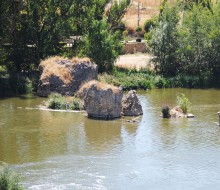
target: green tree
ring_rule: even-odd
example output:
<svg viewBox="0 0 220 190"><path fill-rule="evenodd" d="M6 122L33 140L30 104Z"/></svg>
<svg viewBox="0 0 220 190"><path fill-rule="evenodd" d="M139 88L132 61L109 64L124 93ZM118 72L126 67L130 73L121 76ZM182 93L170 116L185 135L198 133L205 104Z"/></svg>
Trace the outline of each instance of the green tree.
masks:
<svg viewBox="0 0 220 190"><path fill-rule="evenodd" d="M179 47L179 53L181 60L182 68L182 72L186 73L189 75L198 75L198 74L206 72L208 68L208 57L211 56L209 52L210 46L210 40L209 35L212 29L211 22L212 24L212 16L211 12L207 9L206 9L201 6L194 5L192 9L188 11L185 17L185 19L183 23L182 28L179 29L180 36L179 41L180 46Z"/></svg>
<svg viewBox="0 0 220 190"><path fill-rule="evenodd" d="M209 62L208 67L210 68L212 75L214 84L220 84L220 30L219 32L220 24L220 11L219 13L220 7L220 2L218 2L214 7L212 17L210 21L212 21L212 29L209 35L209 37L211 41L209 50Z"/></svg>
<svg viewBox="0 0 220 190"><path fill-rule="evenodd" d="M155 56L154 62L158 64L160 73L161 73L166 76L174 76L178 72L179 66L179 61L177 53L179 45L178 40L178 28L177 28L179 20L178 9L177 5L172 7L165 6L159 22L158 27L155 28L151 31L152 35L152 39L150 42L151 47L152 51Z"/></svg>
<svg viewBox="0 0 220 190"><path fill-rule="evenodd" d="M106 17L107 21L109 24L111 30L119 27L120 22L127 11L131 4L131 0L122 0L119 4L118 1L114 1L113 5L111 7L106 13Z"/></svg>
<svg viewBox="0 0 220 190"><path fill-rule="evenodd" d="M0 23L1 27L0 32L0 43L2 52L2 56L0 57L0 61L2 65L6 65L5 62L7 62L7 66L9 70L16 71L20 71L22 67L24 62L25 42L26 39L23 36L26 31L25 30L24 20L23 16L23 12L24 6L23 1L5 0L7 1L1 1L0 6ZM17 62L14 66L13 62Z"/></svg>
<svg viewBox="0 0 220 190"><path fill-rule="evenodd" d="M210 10L211 12L212 10L212 5L213 7L211 0L182 0L182 4L183 4L185 10L188 9L192 9L194 5L199 6L203 6L201 7L206 8Z"/></svg>
<svg viewBox="0 0 220 190"><path fill-rule="evenodd" d="M118 33L116 33L110 32L108 23L104 19L100 21L94 21L90 30L85 39L85 49L83 50L83 54L84 54L92 59L98 66L99 73L100 72L111 72L113 69L114 62L120 53L122 49L122 45L120 44L119 37Z"/></svg>
<svg viewBox="0 0 220 190"><path fill-rule="evenodd" d="M29 0L6 0L0 2L0 27L0 40L4 39L7 43L11 44L10 50L4 52L9 52L5 57L9 58L6 60L1 56L1 61L6 63L9 69L15 71L27 70L31 67L27 59L31 56L31 62L35 63L35 68L37 67L40 60L49 56L61 53L62 46L58 43L72 35L86 35L90 30L94 21L100 21L105 17L108 21L109 26L108 29L110 30L117 26L124 14L131 0L124 0L119 4L113 4L107 13L105 10L106 6L109 2L109 0L64 0L37 0L33 1Z"/></svg>

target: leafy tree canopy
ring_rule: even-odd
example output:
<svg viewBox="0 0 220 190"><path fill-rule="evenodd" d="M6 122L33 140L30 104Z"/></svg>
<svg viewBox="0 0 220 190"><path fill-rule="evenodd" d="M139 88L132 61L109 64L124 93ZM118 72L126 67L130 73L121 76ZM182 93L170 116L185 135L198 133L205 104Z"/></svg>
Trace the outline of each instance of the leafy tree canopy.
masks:
<svg viewBox="0 0 220 190"><path fill-rule="evenodd" d="M113 28L117 27L130 3L130 0L124 0L119 4L115 2L111 5L109 0L30 0L5 0L0 2L0 45L10 44L7 50L3 47L0 47L4 55L0 57L0 64L7 66L9 70L14 71L28 70L32 68L31 64L36 67L41 59L51 55L60 54L62 46L60 43L71 35L86 35L90 32L94 22L102 22L103 18L107 20L107 28L110 32ZM105 9L111 7L107 10Z"/></svg>

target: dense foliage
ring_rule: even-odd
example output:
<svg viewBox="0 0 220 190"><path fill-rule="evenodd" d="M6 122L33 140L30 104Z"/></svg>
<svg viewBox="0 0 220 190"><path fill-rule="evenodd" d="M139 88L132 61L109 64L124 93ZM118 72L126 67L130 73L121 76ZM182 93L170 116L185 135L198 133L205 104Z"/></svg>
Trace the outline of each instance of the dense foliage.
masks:
<svg viewBox="0 0 220 190"><path fill-rule="evenodd" d="M155 56L154 61L156 64L159 73L166 77L193 79L192 86L200 87L215 86L220 85L220 34L219 30L220 26L220 3L212 5L212 9L207 8L207 6L203 6L199 4L194 4L186 10L181 8L181 4L178 4L172 7L165 6L159 19L157 27L151 30L152 38L150 43L152 51Z"/></svg>
<svg viewBox="0 0 220 190"><path fill-rule="evenodd" d="M108 25L106 21L104 20L100 20L102 21L94 21L91 28L87 36L86 34L85 43L85 49L83 50L85 55L91 58L98 66L99 73L100 72L112 72L113 70L114 62L115 60L121 52L122 48L122 46L119 41L120 40L116 40L120 37L118 33L113 33L109 32Z"/></svg>
<svg viewBox="0 0 220 190"><path fill-rule="evenodd" d="M18 176L11 171L8 167L4 167L3 170L0 171L0 190L21 190L23 189L21 185L19 183Z"/></svg>
<svg viewBox="0 0 220 190"><path fill-rule="evenodd" d="M108 11L105 10L110 0L92 0L88 1L74 0L68 0L64 1L60 0L48 0L44 1L40 0L16 0L18 1L10 0L6 0L0 2L0 51L1 49L0 65L5 65L9 70L18 72L22 70L27 71L37 67L40 60L51 55L59 54L63 52L62 48L64 44L60 43L71 36L78 35L82 36L87 34L94 28L94 24L106 18L108 27L104 28L109 30L120 25L121 19L125 13L127 8L130 4L130 0L124 0L119 4L115 2Z"/></svg>
<svg viewBox="0 0 220 190"><path fill-rule="evenodd" d="M119 38L115 33L121 24L121 19L125 13L130 4L130 0L123 0L119 3L116 1L110 6L110 0L91 0L87 1L77 0L19 0L5 0L0 2L0 70L4 67L6 74L0 73L0 78L4 78L7 74L14 75L18 73L27 73L35 71L38 67L40 60L52 55L66 55L71 56L71 53L75 55L82 50L88 50L83 54L91 57L100 67L99 71L112 70L112 65L117 56L120 49ZM86 44L75 41L70 52L66 47L66 43L71 42L72 44L71 36L82 36L87 38ZM97 58L96 52L103 48L103 53ZM7 90L7 88L0 86L0 90ZM3 80L7 82L9 80Z"/></svg>
<svg viewBox="0 0 220 190"><path fill-rule="evenodd" d="M50 109L65 110L83 110L84 108L83 103L79 98L73 97L67 97L63 96L60 94L56 93L52 93L44 103L44 107L45 106Z"/></svg>
<svg viewBox="0 0 220 190"><path fill-rule="evenodd" d="M187 97L186 98L185 94L181 94L180 96L177 96L177 104L183 112L185 114L189 112L191 108L191 103Z"/></svg>

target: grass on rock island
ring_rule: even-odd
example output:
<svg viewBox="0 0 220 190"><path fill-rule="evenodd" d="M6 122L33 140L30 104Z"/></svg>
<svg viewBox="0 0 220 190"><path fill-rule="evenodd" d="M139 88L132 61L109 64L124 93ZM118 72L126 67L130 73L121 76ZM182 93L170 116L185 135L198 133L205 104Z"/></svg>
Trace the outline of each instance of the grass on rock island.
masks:
<svg viewBox="0 0 220 190"><path fill-rule="evenodd" d="M43 102L43 106L50 109L65 110L83 110L84 108L83 102L78 98L73 96L74 97L67 96L63 96L60 94L56 93L52 93L48 98L47 100Z"/></svg>

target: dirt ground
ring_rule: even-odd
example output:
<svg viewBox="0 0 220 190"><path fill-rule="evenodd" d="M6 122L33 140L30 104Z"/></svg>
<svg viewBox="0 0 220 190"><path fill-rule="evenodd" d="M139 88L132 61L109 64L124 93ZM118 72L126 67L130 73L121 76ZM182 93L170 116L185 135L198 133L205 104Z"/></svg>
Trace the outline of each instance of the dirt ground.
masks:
<svg viewBox="0 0 220 190"><path fill-rule="evenodd" d="M148 54L136 53L138 54L128 54L119 56L115 64L116 67L130 69L134 69L138 70L146 68L152 68L152 63L150 61L152 57L152 55Z"/></svg>
<svg viewBox="0 0 220 190"><path fill-rule="evenodd" d="M162 0L133 0L132 4L130 8L123 19L123 20L126 24L129 27L136 28L138 24L138 3L140 3L140 26L143 26L146 20L150 19L151 18L156 15L158 15L159 11L159 7L161 3Z"/></svg>
<svg viewBox="0 0 220 190"><path fill-rule="evenodd" d="M144 26L145 21L159 14L160 5L162 4L162 0L133 0L132 3L132 4L128 11L125 15L123 19L123 20L126 24L126 26L136 29L136 28L138 24L138 3L140 3L140 26ZM175 0L168 0L169 5L170 4L172 4L177 1Z"/></svg>

